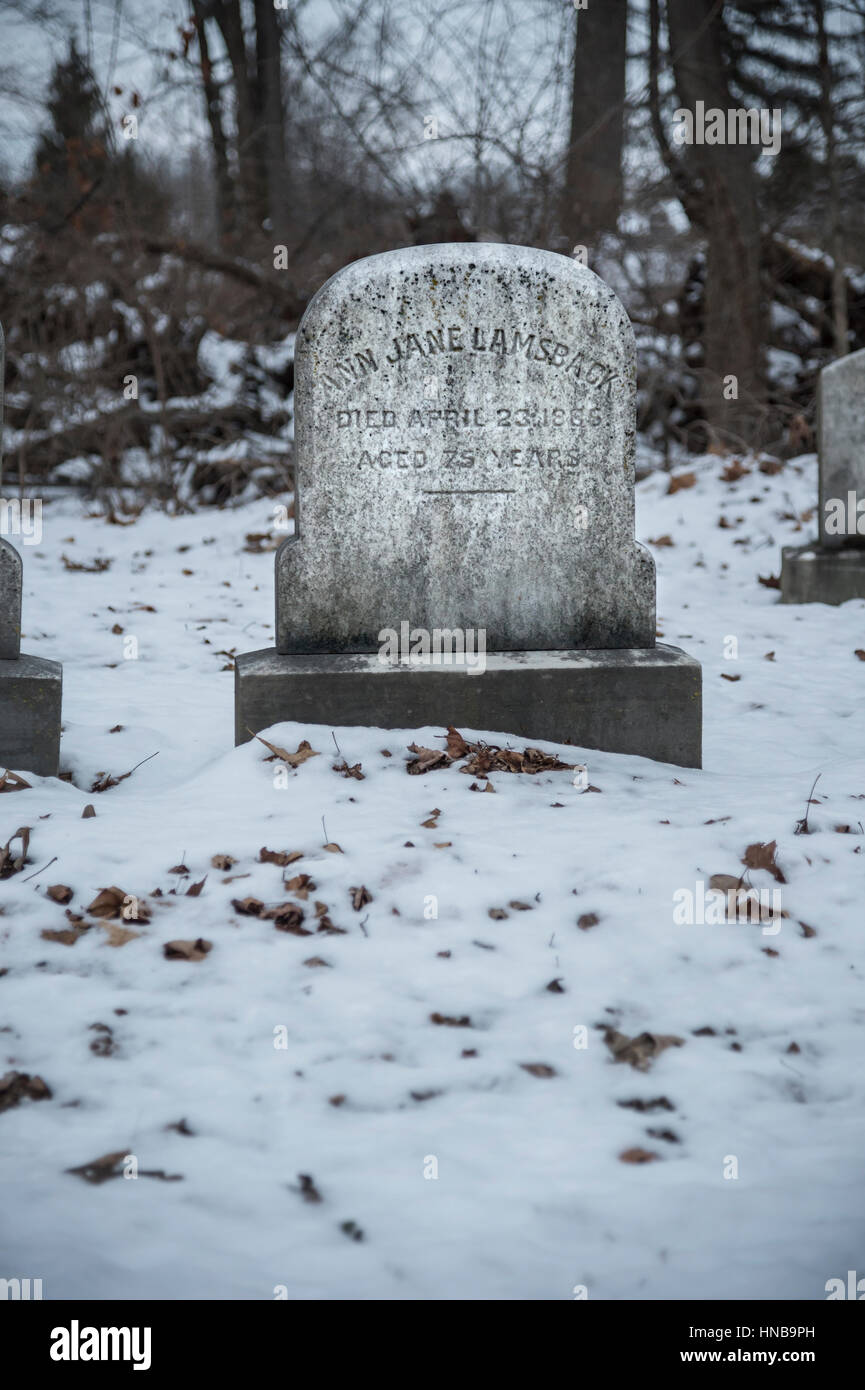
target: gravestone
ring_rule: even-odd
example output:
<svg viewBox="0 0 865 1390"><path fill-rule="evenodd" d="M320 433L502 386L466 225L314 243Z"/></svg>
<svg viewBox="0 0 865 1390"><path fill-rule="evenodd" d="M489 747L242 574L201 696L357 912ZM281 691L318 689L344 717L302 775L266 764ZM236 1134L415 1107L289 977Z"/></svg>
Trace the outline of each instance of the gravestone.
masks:
<svg viewBox="0 0 865 1390"><path fill-rule="evenodd" d="M819 533L817 542L795 547L785 547L782 552L781 597L784 603L822 602L836 606L851 598L865 598L865 349L835 361L820 372L818 394Z"/></svg>
<svg viewBox="0 0 865 1390"><path fill-rule="evenodd" d="M237 658L236 741L282 720L394 727L452 724L644 755L683 765L701 765L701 673L699 664L676 648L655 644L655 562L634 539L635 351L631 325L616 295L593 273L566 257L521 246L444 244L390 252L355 262L327 281L306 310L296 343L296 535L283 543L276 557L276 647Z"/></svg>
<svg viewBox="0 0 865 1390"><path fill-rule="evenodd" d="M56 662L21 654L22 562L18 551L4 538L0 538L0 770L28 771L44 776L55 776L59 769L62 667ZM0 328L0 384L3 379L3 340ZM4 519L13 513L4 506L2 513ZM2 417L0 413L0 443L2 439Z"/></svg>

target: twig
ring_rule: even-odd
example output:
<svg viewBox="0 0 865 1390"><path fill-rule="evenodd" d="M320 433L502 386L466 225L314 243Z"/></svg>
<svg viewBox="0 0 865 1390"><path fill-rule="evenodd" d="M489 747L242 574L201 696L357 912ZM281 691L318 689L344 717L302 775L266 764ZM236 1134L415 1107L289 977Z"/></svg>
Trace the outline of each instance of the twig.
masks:
<svg viewBox="0 0 865 1390"><path fill-rule="evenodd" d="M33 874L22 880L22 883L28 881L39 874L43 872L55 862L57 862L57 856L54 856L43 868L38 870Z"/></svg>
<svg viewBox="0 0 865 1390"><path fill-rule="evenodd" d="M808 822L809 813L809 809L814 790L821 775L823 775L818 773L811 788L806 804L805 815L797 822L794 834L811 834Z"/></svg>

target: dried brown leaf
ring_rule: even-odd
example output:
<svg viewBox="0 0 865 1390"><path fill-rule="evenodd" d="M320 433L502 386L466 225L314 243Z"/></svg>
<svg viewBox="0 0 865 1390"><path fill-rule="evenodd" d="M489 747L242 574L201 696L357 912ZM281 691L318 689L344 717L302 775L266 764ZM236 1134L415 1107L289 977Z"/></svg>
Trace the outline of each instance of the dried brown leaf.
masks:
<svg viewBox="0 0 865 1390"><path fill-rule="evenodd" d="M243 899L236 899L232 900L232 908L241 915L257 917L262 917L266 910L264 902L254 897L250 896Z"/></svg>
<svg viewBox="0 0 865 1390"><path fill-rule="evenodd" d="M40 1076L21 1072L11 1071L0 1077L0 1113L20 1104L23 1099L30 1099L36 1101L52 1098L52 1092Z"/></svg>
<svg viewBox="0 0 865 1390"><path fill-rule="evenodd" d="M111 922L99 924L104 931L109 935L106 944L111 947L120 947L141 936L141 933L135 932Z"/></svg>
<svg viewBox="0 0 865 1390"><path fill-rule="evenodd" d="M764 869L771 873L775 880L780 883L787 883L786 878L775 859L778 844L774 840L767 843L756 842L747 847L742 861L749 869Z"/></svg>
<svg viewBox="0 0 865 1390"><path fill-rule="evenodd" d="M311 758L319 755L306 740L301 741L295 753L290 753L285 749L271 743L257 735L256 739L270 750L272 756L264 761L270 761L274 759L287 763L291 767L295 768Z"/></svg>
<svg viewBox="0 0 865 1390"><path fill-rule="evenodd" d="M287 866L296 861L304 857L302 852L296 851L275 852L262 847L259 853L259 862L266 863L273 863L283 867Z"/></svg>
<svg viewBox="0 0 865 1390"><path fill-rule="evenodd" d="M0 778L0 793L14 792L32 788L32 785L17 773L7 770L3 774Z"/></svg>
<svg viewBox="0 0 865 1390"><path fill-rule="evenodd" d="M444 750L433 750L411 743L408 750L417 756L407 762L406 769L410 774L417 775L426 773L436 768L450 765L450 759Z"/></svg>
<svg viewBox="0 0 865 1390"><path fill-rule="evenodd" d="M453 760L461 758L467 755L470 750L470 746L459 732L452 726L448 726L447 732L446 749L448 757Z"/></svg>
<svg viewBox="0 0 865 1390"><path fill-rule="evenodd" d="M653 1059L670 1046L684 1046L684 1039L675 1035L655 1035L647 1032L631 1037L608 1027L605 1031L604 1040L612 1052L615 1062L628 1063L636 1069L647 1072Z"/></svg>
<svg viewBox="0 0 865 1390"><path fill-rule="evenodd" d="M163 951L165 958L170 960L179 959L190 961L202 961L212 949L212 943L200 937L195 940L174 940L164 944Z"/></svg>
<svg viewBox="0 0 865 1390"><path fill-rule="evenodd" d="M691 471L670 476L667 495L672 495L680 490L692 488L696 485L697 479L696 473Z"/></svg>

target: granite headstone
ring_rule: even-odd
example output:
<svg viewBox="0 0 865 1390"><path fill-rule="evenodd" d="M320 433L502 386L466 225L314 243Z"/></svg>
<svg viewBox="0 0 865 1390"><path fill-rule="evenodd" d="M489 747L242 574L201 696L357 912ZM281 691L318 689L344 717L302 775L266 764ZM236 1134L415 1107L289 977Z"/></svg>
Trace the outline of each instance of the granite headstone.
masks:
<svg viewBox="0 0 865 1390"><path fill-rule="evenodd" d="M865 598L865 349L835 361L820 372L818 397L819 530L817 543L785 548L782 553L781 596L784 603L824 602L835 606L852 598Z"/></svg>
<svg viewBox="0 0 865 1390"><path fill-rule="evenodd" d="M62 668L57 662L21 654L22 564L20 553L4 538L0 537L0 770L28 771L44 776L55 776L59 769L59 749L61 724ZM0 382L3 374L3 342L0 328ZM15 515L15 510L4 505L2 510L3 519ZM0 414L0 437L2 433L2 418Z"/></svg>
<svg viewBox="0 0 865 1390"><path fill-rule="evenodd" d="M701 667L680 650L655 643L655 578L653 557L634 540L635 351L631 322L613 292L593 273L565 256L518 246L447 244L384 253L352 264L329 280L309 305L298 332L296 351L296 534L282 545L276 559L276 647L237 660L236 740L283 719L406 727L450 723L651 756L685 765L700 765ZM480 634L487 654L482 676L468 664L384 658L384 633Z"/></svg>

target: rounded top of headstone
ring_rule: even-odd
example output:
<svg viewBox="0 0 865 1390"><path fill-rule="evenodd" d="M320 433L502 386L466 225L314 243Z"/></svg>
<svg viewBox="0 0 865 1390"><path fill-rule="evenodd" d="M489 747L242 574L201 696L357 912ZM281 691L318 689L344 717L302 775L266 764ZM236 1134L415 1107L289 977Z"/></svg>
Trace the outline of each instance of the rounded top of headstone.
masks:
<svg viewBox="0 0 865 1390"><path fill-rule="evenodd" d="M832 377L838 374L842 375L847 371L856 371L865 366L865 349L839 357L821 369L820 379Z"/></svg>
<svg viewBox="0 0 865 1390"><path fill-rule="evenodd" d="M441 276L441 292L450 296L462 281L467 292L487 280L491 293L527 292L535 297L541 313L553 301L580 307L584 316L618 340L628 358L635 356L634 333L628 314L615 292L589 268L567 255L528 246L497 243L441 243L396 249L363 258L340 269L317 291L307 307L297 332L301 342L319 317L354 304L372 315L379 306L382 313L390 313L392 302L385 288L401 280L407 292L436 290L436 278ZM377 307L375 285L380 284L381 304Z"/></svg>

